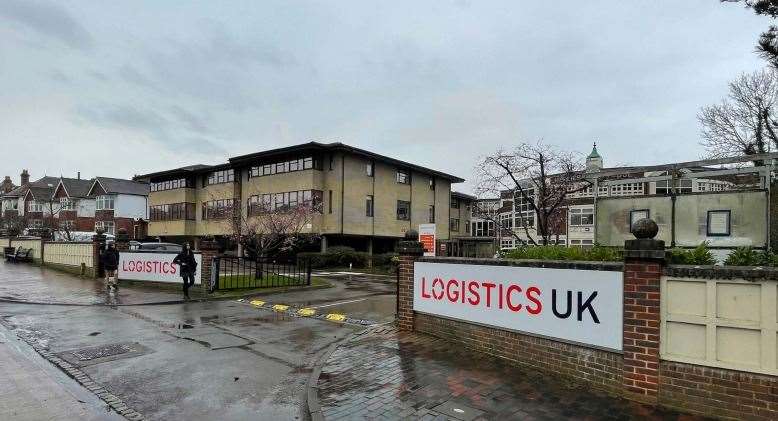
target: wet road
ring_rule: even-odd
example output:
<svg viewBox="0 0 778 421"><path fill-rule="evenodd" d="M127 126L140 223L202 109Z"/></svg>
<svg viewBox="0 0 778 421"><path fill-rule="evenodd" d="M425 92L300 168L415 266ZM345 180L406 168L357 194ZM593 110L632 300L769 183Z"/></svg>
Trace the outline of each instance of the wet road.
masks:
<svg viewBox="0 0 778 421"><path fill-rule="evenodd" d="M290 315L253 307L245 302L227 300L166 305L123 306L87 305L38 305L0 302L0 320L6 328L64 358L83 354L87 348L130 343L138 344L143 351L119 355L103 360L73 362L89 377L149 419L218 419L231 420L254 419L307 419L306 384L317 356L331 344L364 327ZM261 298L270 302L298 307L316 307L317 311L342 312L351 317L388 322L394 318L393 278L366 276L330 276L331 288L266 295ZM102 283L32 266L0 263L0 296L17 300L56 301L77 304L104 304L105 298ZM175 292L123 288L120 293L150 301L162 301Z"/></svg>

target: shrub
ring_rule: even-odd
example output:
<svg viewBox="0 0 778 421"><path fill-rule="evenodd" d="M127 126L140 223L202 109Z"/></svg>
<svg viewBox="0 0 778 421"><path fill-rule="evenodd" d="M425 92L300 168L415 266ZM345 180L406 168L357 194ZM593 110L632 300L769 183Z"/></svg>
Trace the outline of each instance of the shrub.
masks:
<svg viewBox="0 0 778 421"><path fill-rule="evenodd" d="M577 247L569 247L553 245L551 246L528 246L505 252L503 256L507 258L516 259L557 260L601 261L622 261L620 249L612 247L605 247L597 245L589 249L585 249Z"/></svg>
<svg viewBox="0 0 778 421"><path fill-rule="evenodd" d="M713 256L708 247L708 242L703 242L695 248L691 250L676 248L671 249L668 253L669 263L674 264L699 265L712 265L716 263L716 260Z"/></svg>
<svg viewBox="0 0 778 421"><path fill-rule="evenodd" d="M764 259L763 253L761 253L751 247L739 247L731 252L727 257L725 261L725 265L744 266L752 266L761 265Z"/></svg>
<svg viewBox="0 0 778 421"><path fill-rule="evenodd" d="M298 260L306 259L310 259L312 268L343 267L347 267L350 265L354 268L364 268L368 267L371 261L374 266L390 267L395 264L393 261L394 253L378 254L371 256L365 252L357 252L353 248L345 246L334 246L329 248L326 253L312 252L302 252L297 254Z"/></svg>

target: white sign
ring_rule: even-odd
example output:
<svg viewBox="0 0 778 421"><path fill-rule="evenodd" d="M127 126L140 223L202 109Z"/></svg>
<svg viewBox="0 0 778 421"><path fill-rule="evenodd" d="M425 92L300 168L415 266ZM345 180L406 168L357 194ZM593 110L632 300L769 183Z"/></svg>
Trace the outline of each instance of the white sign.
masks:
<svg viewBox="0 0 778 421"><path fill-rule="evenodd" d="M435 256L436 248L436 224L420 224L418 234L419 232L419 242L423 243L424 252L424 256Z"/></svg>
<svg viewBox="0 0 778 421"><path fill-rule="evenodd" d="M622 271L608 271L557 269L416 262L414 266L414 311L437 315L487 325L616 350L622 350L623 308L623 288Z"/></svg>
<svg viewBox="0 0 778 421"><path fill-rule="evenodd" d="M182 283L179 265L172 262L177 253L155 253L133 252L120 252L119 257L118 278L128 280L138 280L160 282ZM197 266L194 278L195 284L201 284L202 255L196 252L194 255Z"/></svg>

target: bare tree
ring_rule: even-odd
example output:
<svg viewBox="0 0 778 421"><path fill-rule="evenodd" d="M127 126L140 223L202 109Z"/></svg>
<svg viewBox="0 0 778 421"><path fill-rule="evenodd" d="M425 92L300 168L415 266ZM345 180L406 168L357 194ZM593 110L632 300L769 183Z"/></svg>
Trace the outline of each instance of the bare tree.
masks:
<svg viewBox="0 0 778 421"><path fill-rule="evenodd" d="M15 236L20 235L25 227L25 221L24 217L16 212L6 212L4 216L0 216L0 231L6 235Z"/></svg>
<svg viewBox="0 0 778 421"><path fill-rule="evenodd" d="M772 149L778 150L778 124L771 113L778 99L778 78L773 70L763 70L748 74L745 73L729 84L729 96L719 104L703 107L697 117L702 126L701 133L703 140L702 145L707 149L708 155L712 158L744 154L749 155L765 153Z"/></svg>
<svg viewBox="0 0 778 421"><path fill-rule="evenodd" d="M312 227L315 216L322 213L322 198L311 193L311 197L301 197L297 203L276 205L273 195L270 203L255 202L247 201L247 206L245 214L238 199L232 201L233 205L223 210L223 215L222 223L228 224L229 237L235 244L240 244L249 255L260 256L270 256L284 252L292 251L308 242L314 241L318 236L312 233L305 232Z"/></svg>
<svg viewBox="0 0 778 421"><path fill-rule="evenodd" d="M43 222L43 228L49 231L52 236L56 233L60 233L68 241L72 241L71 231L72 231L71 227L59 219L64 210L67 210L58 199L51 197L45 202L45 208Z"/></svg>
<svg viewBox="0 0 778 421"><path fill-rule="evenodd" d="M511 150L500 149L493 154L482 159L476 169L477 186L476 191L479 197L499 197L512 202L512 208L517 210L515 214L515 222L505 223L495 220L495 227L501 230L502 234L509 235L523 244L548 244L551 237L557 235L563 226L564 210L567 201L571 195L589 188L592 184L586 177L582 161L574 153L559 150L540 141L535 144L523 143ZM494 217L488 214L475 215L487 219ZM515 208L522 205L527 211Z"/></svg>

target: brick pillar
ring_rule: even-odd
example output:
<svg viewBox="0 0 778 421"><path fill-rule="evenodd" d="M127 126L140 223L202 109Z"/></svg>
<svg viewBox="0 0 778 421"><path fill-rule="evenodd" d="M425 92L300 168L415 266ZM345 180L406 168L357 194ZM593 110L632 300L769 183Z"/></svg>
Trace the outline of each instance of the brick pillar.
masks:
<svg viewBox="0 0 778 421"><path fill-rule="evenodd" d="M211 284L210 286L213 262L213 258L218 255L218 245L213 239L203 239L198 242L199 249L198 250L202 255L201 282L201 288L204 293L208 293L212 291Z"/></svg>
<svg viewBox="0 0 778 421"><path fill-rule="evenodd" d="M101 269L100 258L100 253L104 244L105 244L106 238L104 234L98 234L93 237L92 241L93 267L93 273L95 278L98 278L104 275L103 274Z"/></svg>
<svg viewBox="0 0 778 421"><path fill-rule="evenodd" d="M399 256L399 270L397 294L397 315L398 325L401 330L413 331L414 327L413 298L414 290L414 262L420 258L423 254L423 244L417 241L418 235L415 230L409 230L406 234L404 241L400 241L397 248Z"/></svg>
<svg viewBox="0 0 778 421"><path fill-rule="evenodd" d="M125 228L120 228L117 233L115 237L115 248L120 252L124 252L129 251L129 243L130 237Z"/></svg>
<svg viewBox="0 0 778 421"><path fill-rule="evenodd" d="M636 222L632 230L637 239L625 241L623 352L624 357L623 368L623 384L628 398L642 402L654 404L658 402L660 347L660 279L665 261L665 241L654 239L658 230L656 223L648 218Z"/></svg>

